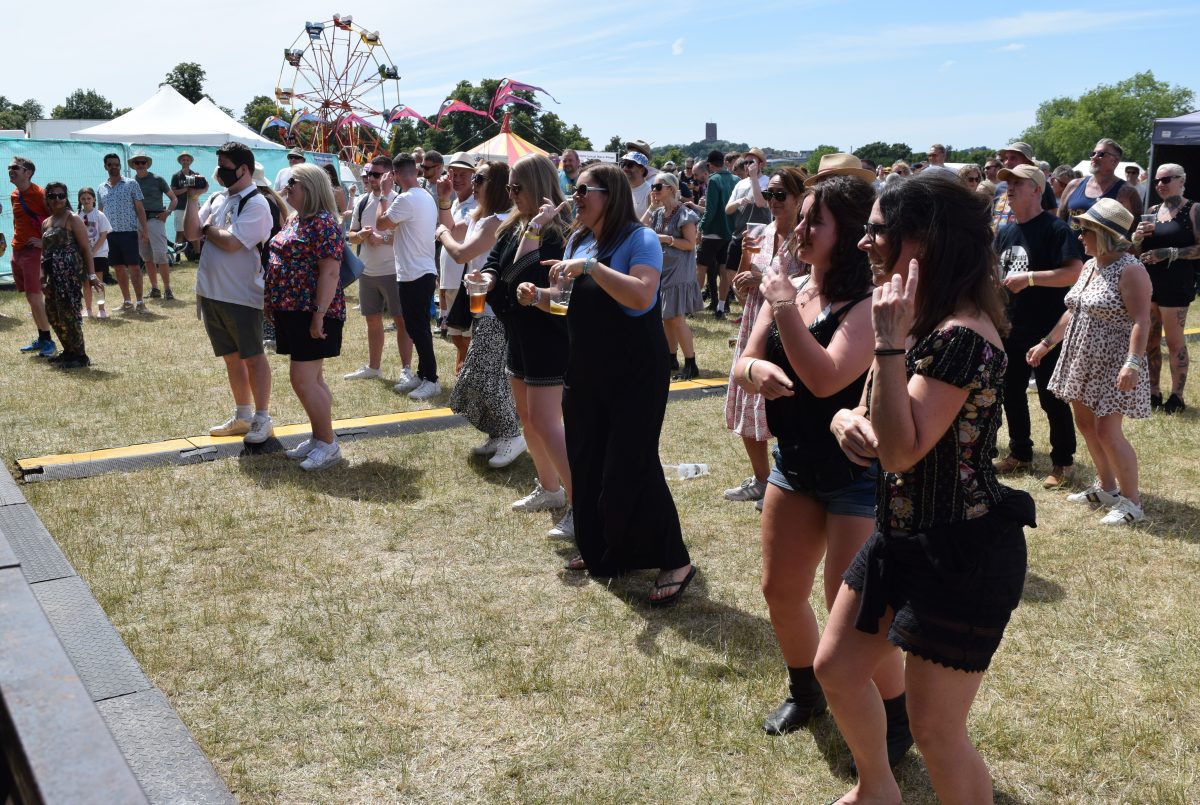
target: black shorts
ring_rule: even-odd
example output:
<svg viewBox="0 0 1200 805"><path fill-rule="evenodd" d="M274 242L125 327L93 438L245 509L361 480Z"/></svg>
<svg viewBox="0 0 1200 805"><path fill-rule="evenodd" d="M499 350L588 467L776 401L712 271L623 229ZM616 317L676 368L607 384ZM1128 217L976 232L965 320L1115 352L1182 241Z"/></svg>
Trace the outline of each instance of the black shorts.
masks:
<svg viewBox="0 0 1200 805"><path fill-rule="evenodd" d="M1162 307L1175 308L1187 308L1196 295L1195 276L1191 261L1169 263L1163 262L1146 266L1152 285L1152 302Z"/></svg>
<svg viewBox="0 0 1200 805"><path fill-rule="evenodd" d="M113 266L140 266L140 260L138 232L114 232L109 233L107 240L109 247L109 263Z"/></svg>
<svg viewBox="0 0 1200 805"><path fill-rule="evenodd" d="M730 241L724 239L702 238L697 260L698 264L710 269L724 267L729 247Z"/></svg>
<svg viewBox="0 0 1200 805"><path fill-rule="evenodd" d="M289 355L293 361L302 362L319 360L340 356L344 320L325 316L324 325L325 340L311 338L310 331L313 313L302 311L274 311L273 316L276 335L276 354Z"/></svg>
<svg viewBox="0 0 1200 805"><path fill-rule="evenodd" d="M742 254L742 241L740 237L734 237L729 243L727 250L726 257L725 266L728 270L735 271L739 268Z"/></svg>
<svg viewBox="0 0 1200 805"><path fill-rule="evenodd" d="M527 320L514 323L510 318L505 324L507 343L505 371L508 376L522 381L528 386L562 386L568 361L569 340L561 330L546 323L542 326ZM536 311L541 315L549 315Z"/></svg>

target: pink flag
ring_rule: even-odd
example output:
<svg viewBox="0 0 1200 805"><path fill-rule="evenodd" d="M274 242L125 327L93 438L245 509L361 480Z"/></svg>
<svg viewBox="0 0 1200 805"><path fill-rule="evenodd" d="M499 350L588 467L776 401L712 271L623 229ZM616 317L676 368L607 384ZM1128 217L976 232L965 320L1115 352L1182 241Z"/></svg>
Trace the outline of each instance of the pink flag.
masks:
<svg viewBox="0 0 1200 805"><path fill-rule="evenodd" d="M489 108L489 116L494 116L496 109L507 103L518 103L540 109L540 104L521 98L514 94L518 91L540 92L548 96L557 103L556 99L542 88L514 81L509 78L504 78L498 86Z"/></svg>
<svg viewBox="0 0 1200 805"><path fill-rule="evenodd" d="M491 117L488 113L474 108L463 102L455 99L448 98L442 104L437 115L437 126L440 127L440 123L443 116L448 113L461 111L475 114L486 117Z"/></svg>
<svg viewBox="0 0 1200 805"><path fill-rule="evenodd" d="M433 127L435 125L405 104L399 104L391 110L387 118L388 125L394 125L401 119L407 117L415 118L429 126Z"/></svg>

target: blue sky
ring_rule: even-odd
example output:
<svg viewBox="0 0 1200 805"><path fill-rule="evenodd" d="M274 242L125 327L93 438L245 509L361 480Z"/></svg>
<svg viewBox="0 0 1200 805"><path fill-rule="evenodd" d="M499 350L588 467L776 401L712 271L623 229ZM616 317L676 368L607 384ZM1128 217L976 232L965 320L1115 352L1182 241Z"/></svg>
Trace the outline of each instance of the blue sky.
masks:
<svg viewBox="0 0 1200 805"><path fill-rule="evenodd" d="M705 121L717 122L722 139L797 150L825 143L848 149L875 140L906 142L920 150L936 140L957 147L1003 144L1031 123L1039 102L1152 69L1158 79L1200 90L1200 71L1187 43L1200 41L1200 2L1141 6L1126 2L893 3L802 0L751 3L623 0L565 3L534 0L483 3L470 0L442 5L384 3L335 6L331 3L212 0L194 5L59 0L50 21L41 6L25 3L6 9L5 70L0 75L0 93L11 99L38 98L48 110L76 88L95 88L119 106L136 105L153 93L162 76L179 61L198 61L207 69L209 94L238 113L253 95L272 93L282 66L282 51L301 33L305 20L327 20L338 10L379 34L400 71L399 100L429 116L458 80L508 77L547 88L562 102L545 107L579 126L599 149L615 134L662 144L702 140ZM52 42L62 44L61 57L46 57ZM14 74L16 64L35 68Z"/></svg>

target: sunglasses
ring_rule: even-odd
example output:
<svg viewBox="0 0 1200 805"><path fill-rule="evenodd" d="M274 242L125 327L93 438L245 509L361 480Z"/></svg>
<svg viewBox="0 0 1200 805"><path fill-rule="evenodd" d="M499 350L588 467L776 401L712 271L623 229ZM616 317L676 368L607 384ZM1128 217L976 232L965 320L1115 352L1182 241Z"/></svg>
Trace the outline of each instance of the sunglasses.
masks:
<svg viewBox="0 0 1200 805"><path fill-rule="evenodd" d="M288 161L302 161L305 159L299 156L293 155L289 155L287 158Z"/></svg>
<svg viewBox="0 0 1200 805"><path fill-rule="evenodd" d="M144 166L150 164L145 160L135 160L130 163L134 166Z"/></svg>
<svg viewBox="0 0 1200 805"><path fill-rule="evenodd" d="M1117 158L1116 155L1109 152L1100 151L1096 151L1091 153L1090 157L1098 159L1105 157L1110 157Z"/></svg>
<svg viewBox="0 0 1200 805"><path fill-rule="evenodd" d="M507 191L511 194L518 194L521 189L521 184L510 184L505 185Z"/></svg>
<svg viewBox="0 0 1200 805"><path fill-rule="evenodd" d="M12 165L8 167L8 171L11 172L24 170L25 169L21 166L16 165Z"/></svg>
<svg viewBox="0 0 1200 805"><path fill-rule="evenodd" d="M578 185L575 189L573 195L581 198L586 196L589 192L609 192L606 188L596 186Z"/></svg>
<svg viewBox="0 0 1200 805"><path fill-rule="evenodd" d="M664 188L664 183L657 183L651 185L651 190L657 192L661 192Z"/></svg>
<svg viewBox="0 0 1200 805"><path fill-rule="evenodd" d="M423 162L422 167L425 171L436 169L441 169L442 166L437 164L424 164Z"/></svg>
<svg viewBox="0 0 1200 805"><path fill-rule="evenodd" d="M481 185L487 181L487 175L482 173L477 173L472 176L472 180L471 180L474 185Z"/></svg>
<svg viewBox="0 0 1200 805"><path fill-rule="evenodd" d="M288 179L286 185L288 188L292 188L300 184L296 178L293 177Z"/></svg>
<svg viewBox="0 0 1200 805"><path fill-rule="evenodd" d="M982 181L982 177L978 176L966 176L966 181L970 183L978 183Z"/></svg>
<svg viewBox="0 0 1200 805"><path fill-rule="evenodd" d="M387 172L383 172L369 171L366 175L371 178L381 179L387 175Z"/></svg>
<svg viewBox="0 0 1200 805"><path fill-rule="evenodd" d="M880 234L884 234L887 228L886 224L867 222L863 227L865 236L874 242Z"/></svg>
<svg viewBox="0 0 1200 805"><path fill-rule="evenodd" d="M1159 177L1155 179L1155 184L1167 184L1177 179L1184 178L1181 176L1169 176L1165 177Z"/></svg>
<svg viewBox="0 0 1200 805"><path fill-rule="evenodd" d="M762 194L767 201L774 200L783 203L790 195L786 190L776 190L766 189L762 191Z"/></svg>
<svg viewBox="0 0 1200 805"><path fill-rule="evenodd" d="M46 200L64 200L68 197L66 193L46 193L44 196Z"/></svg>

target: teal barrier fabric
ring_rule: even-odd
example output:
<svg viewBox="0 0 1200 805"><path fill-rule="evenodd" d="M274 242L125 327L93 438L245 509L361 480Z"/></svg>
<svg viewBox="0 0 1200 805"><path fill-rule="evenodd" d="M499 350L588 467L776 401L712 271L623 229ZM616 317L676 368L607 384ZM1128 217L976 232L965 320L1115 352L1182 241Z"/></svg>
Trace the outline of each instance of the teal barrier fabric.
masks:
<svg viewBox="0 0 1200 805"><path fill-rule="evenodd" d="M177 158L180 153L187 152L195 158L192 169L209 179L211 190L221 190L212 180L217 165L216 146L146 145L77 140L0 139L0 156L6 169L14 155L33 160L36 167L33 182L43 187L51 181L62 181L68 186L71 203L75 209L78 190L82 187L96 188L108 179L102 163L105 154L117 153L125 165L134 151L145 151L153 161L150 170L167 180L180 169ZM10 242L10 248L0 259L0 284L11 284L11 245L13 226L10 194L15 188L8 182L0 196L0 230ZM286 149L253 149L257 162L263 165L267 179L272 182L278 171L287 166ZM318 164L329 162L340 170L334 156L322 153L308 153L309 161ZM126 166L124 176L133 177L133 171Z"/></svg>

